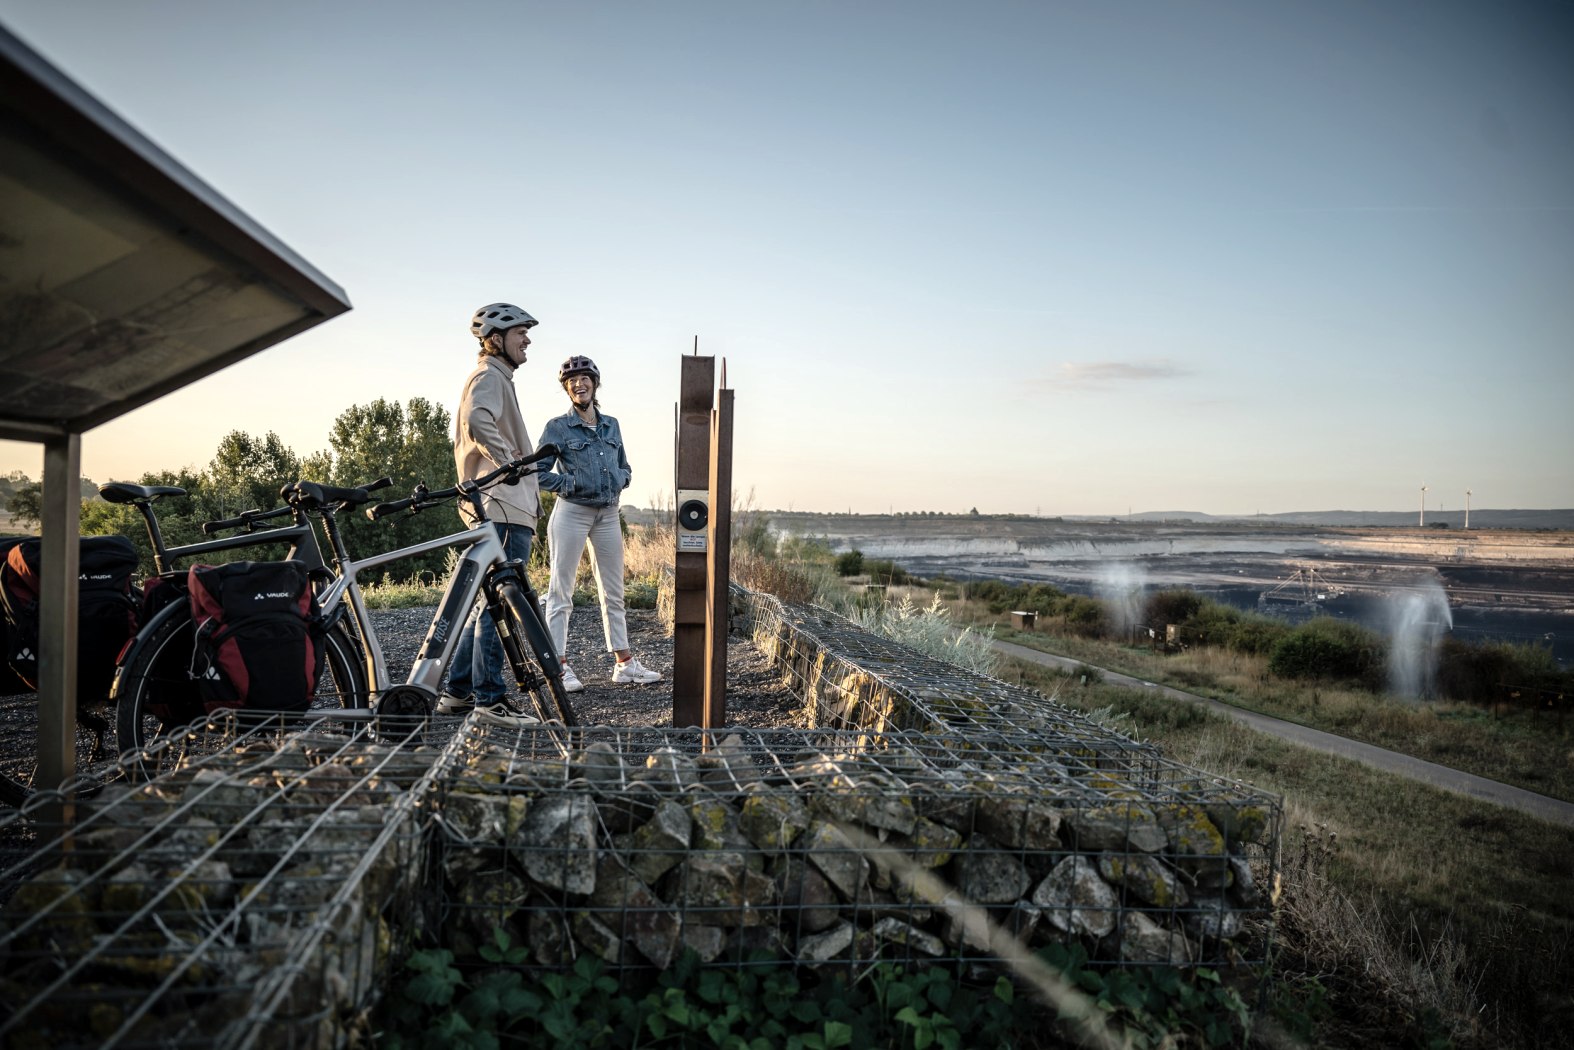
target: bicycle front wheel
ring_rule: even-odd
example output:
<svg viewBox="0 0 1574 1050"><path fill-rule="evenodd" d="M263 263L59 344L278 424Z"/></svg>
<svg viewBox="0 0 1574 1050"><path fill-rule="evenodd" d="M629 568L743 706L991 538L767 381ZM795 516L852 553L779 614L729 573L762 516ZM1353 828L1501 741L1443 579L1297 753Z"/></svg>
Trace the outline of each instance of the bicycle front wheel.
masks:
<svg viewBox="0 0 1574 1050"><path fill-rule="evenodd" d="M559 721L566 727L577 727L578 720L568 700L562 681L561 662L555 658L545 659L544 654L551 651L551 643L534 603L516 583L503 584L501 595L507 607L510 632L523 643L528 643L540 673L540 681L528 687L522 679L520 685L529 695L538 717L545 721ZM555 675L548 672L549 666L558 669Z"/></svg>

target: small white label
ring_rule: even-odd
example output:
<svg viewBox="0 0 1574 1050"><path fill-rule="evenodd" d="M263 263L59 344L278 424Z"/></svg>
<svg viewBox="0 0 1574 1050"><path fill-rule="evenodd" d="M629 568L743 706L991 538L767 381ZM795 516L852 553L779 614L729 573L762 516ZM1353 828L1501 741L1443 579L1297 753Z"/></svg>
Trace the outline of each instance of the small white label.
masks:
<svg viewBox="0 0 1574 1050"><path fill-rule="evenodd" d="M706 532L689 532L680 530L677 537L677 552L706 552L708 548L708 536Z"/></svg>

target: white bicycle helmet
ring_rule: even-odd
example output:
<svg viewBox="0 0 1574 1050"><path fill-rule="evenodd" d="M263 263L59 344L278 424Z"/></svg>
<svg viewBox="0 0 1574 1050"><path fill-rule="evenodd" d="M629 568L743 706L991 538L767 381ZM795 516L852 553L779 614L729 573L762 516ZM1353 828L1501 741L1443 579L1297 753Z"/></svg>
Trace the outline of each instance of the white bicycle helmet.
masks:
<svg viewBox="0 0 1574 1050"><path fill-rule="evenodd" d="M479 340L484 341L491 333L504 331L522 325L528 329L538 323L532 316L518 307L511 304L498 302L481 307L474 313L470 326L471 333Z"/></svg>

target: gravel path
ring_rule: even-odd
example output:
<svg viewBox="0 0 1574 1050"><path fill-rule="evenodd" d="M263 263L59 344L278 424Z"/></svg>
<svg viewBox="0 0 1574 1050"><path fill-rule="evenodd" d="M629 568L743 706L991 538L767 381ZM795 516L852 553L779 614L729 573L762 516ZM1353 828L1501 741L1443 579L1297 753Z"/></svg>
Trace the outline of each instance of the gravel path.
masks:
<svg viewBox="0 0 1574 1050"><path fill-rule="evenodd" d="M578 606L570 620L568 659L587 688L570 697L582 724L627 727L662 727L672 725L672 641L653 610L629 610L628 621L631 648L645 665L663 674L663 681L644 686L614 685L610 680L614 658L606 650L597 606ZM761 729L802 725L801 703L747 638L732 636L728 646L728 724ZM0 772L30 784L34 773L37 742L36 695L0 696ZM431 606L374 612L373 621L394 681L403 680L434 614ZM91 734L78 730L77 771L110 774L114 759L91 756ZM460 719L434 719L433 743L437 743L459 725ZM106 737L107 750L114 752L113 730Z"/></svg>

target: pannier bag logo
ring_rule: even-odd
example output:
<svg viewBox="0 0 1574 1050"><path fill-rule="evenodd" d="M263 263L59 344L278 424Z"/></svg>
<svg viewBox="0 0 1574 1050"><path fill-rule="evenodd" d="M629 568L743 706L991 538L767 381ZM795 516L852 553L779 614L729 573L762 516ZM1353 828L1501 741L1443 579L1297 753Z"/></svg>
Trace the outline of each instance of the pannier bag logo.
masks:
<svg viewBox="0 0 1574 1050"><path fill-rule="evenodd" d="M253 601L259 601L278 598L290 599L297 596L292 593L287 591L285 592L258 592L254 597Z"/></svg>
<svg viewBox="0 0 1574 1050"><path fill-rule="evenodd" d="M108 574L110 573L92 575L85 573L79 575L79 581L87 581L110 580L114 579L114 574Z"/></svg>

